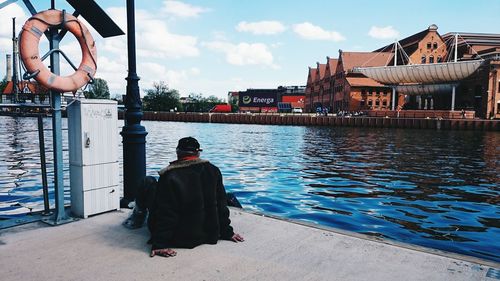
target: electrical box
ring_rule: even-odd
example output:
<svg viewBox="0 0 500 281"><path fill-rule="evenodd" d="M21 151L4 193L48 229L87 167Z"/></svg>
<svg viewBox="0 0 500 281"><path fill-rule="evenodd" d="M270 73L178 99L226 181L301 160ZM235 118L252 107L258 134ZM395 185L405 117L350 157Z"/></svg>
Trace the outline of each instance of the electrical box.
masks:
<svg viewBox="0 0 500 281"><path fill-rule="evenodd" d="M118 152L118 114L116 101L95 99L84 99L82 100L75 100L67 107L70 174L71 206L71 210L74 215L85 218L91 215L119 209L119 175Z"/></svg>

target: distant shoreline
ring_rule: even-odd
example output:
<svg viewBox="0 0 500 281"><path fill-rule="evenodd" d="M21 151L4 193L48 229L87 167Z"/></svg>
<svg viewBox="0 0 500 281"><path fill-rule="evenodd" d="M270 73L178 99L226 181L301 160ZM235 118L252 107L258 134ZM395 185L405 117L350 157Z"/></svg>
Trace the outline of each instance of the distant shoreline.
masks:
<svg viewBox="0 0 500 281"><path fill-rule="evenodd" d="M156 121L191 122L210 123L253 124L276 125L322 126L341 127L339 126L354 127L393 128L452 130L469 130L492 131L500 131L500 120L464 119L430 118L406 118L358 116L354 117L320 116L313 114L268 113L215 113L151 112L145 111L141 120ZM119 118L123 120L123 112L119 112Z"/></svg>
<svg viewBox="0 0 500 281"><path fill-rule="evenodd" d="M468 119L434 118L410 118L384 117L354 116L356 117L340 117L331 115L325 116L313 114L268 113L220 113L166 112L153 112L145 111L141 120L148 121L194 122L201 123L218 123L241 124L282 125L309 126L352 127L381 128L427 129L442 130L464 130L487 131L500 131L500 120ZM51 115L44 113L17 113L0 111L0 116L36 117L41 114L46 118ZM118 115L118 119L123 119L123 113L121 110Z"/></svg>

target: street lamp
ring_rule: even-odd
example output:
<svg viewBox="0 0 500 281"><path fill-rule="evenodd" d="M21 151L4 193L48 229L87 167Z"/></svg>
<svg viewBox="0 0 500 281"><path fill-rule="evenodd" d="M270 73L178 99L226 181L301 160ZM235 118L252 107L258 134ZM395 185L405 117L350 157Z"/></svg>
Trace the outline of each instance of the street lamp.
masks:
<svg viewBox="0 0 500 281"><path fill-rule="evenodd" d="M121 207L128 207L129 202L134 201L136 197L138 188L145 176L146 156L145 151L146 137L147 133L144 126L140 124L143 114L141 109L142 105L138 81L140 80L136 72L136 57L135 34L135 21L134 0L127 0L127 31L128 53L128 71L125 102L125 124L122 130L121 134L123 138L123 158L124 196L121 201Z"/></svg>

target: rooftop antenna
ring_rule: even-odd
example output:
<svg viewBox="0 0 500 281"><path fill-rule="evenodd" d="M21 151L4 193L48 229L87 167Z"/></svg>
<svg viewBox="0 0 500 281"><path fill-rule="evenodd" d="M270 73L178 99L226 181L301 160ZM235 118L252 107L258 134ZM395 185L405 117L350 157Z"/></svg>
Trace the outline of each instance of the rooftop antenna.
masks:
<svg viewBox="0 0 500 281"><path fill-rule="evenodd" d="M457 85L453 84L452 91L451 109L451 111L453 111L455 110L455 104L456 90L456 86ZM458 33L455 33L454 40L455 38L455 45L454 56L454 60L455 64L457 62L458 48Z"/></svg>
<svg viewBox="0 0 500 281"><path fill-rule="evenodd" d="M394 45L394 66L398 65L397 64L397 57L398 43L396 38Z"/></svg>
<svg viewBox="0 0 500 281"><path fill-rule="evenodd" d="M394 85L392 88L392 99L391 110L395 111L396 95L396 88ZM395 39L394 48L395 52L394 59L394 66L397 66L397 55L398 41L399 40Z"/></svg>

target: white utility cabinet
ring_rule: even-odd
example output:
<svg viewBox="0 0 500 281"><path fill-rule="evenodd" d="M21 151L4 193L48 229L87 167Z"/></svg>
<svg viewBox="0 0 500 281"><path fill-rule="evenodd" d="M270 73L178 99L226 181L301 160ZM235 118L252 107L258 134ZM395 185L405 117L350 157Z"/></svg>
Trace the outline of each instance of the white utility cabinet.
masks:
<svg viewBox="0 0 500 281"><path fill-rule="evenodd" d="M91 215L119 209L119 175L118 152L118 117L116 101L92 99L74 100L67 108L68 121L70 176L71 202L71 210L74 215L85 218Z"/></svg>

